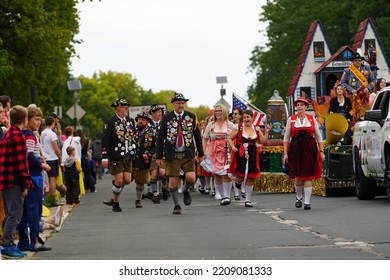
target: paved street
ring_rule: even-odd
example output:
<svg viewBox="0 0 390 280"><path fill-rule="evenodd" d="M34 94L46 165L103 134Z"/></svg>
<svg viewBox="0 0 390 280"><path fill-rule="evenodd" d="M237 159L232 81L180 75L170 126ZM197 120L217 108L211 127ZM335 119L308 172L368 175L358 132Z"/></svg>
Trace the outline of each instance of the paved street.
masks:
<svg viewBox="0 0 390 280"><path fill-rule="evenodd" d="M176 259L207 260L220 259L305 260L373 260L390 258L390 205L383 196L371 201L360 201L353 197L312 197L312 211L305 211L294 207L295 194L290 193L255 193L252 200L254 204L254 208L245 208L242 200L223 207L210 196L204 196L198 192L192 193L193 202L189 207L181 203L183 215L172 215L173 204L171 198L157 206L147 199L142 201L144 208L135 209L135 184L128 185L121 195L121 206L124 212L116 213L101 202L111 196L110 175L106 175L97 185L98 193L88 193L82 197L82 204L72 209L60 232L54 233L47 241L48 246L53 246L53 251L35 253L32 259L38 260L82 260L121 259L126 260L159 259L172 260Z"/></svg>

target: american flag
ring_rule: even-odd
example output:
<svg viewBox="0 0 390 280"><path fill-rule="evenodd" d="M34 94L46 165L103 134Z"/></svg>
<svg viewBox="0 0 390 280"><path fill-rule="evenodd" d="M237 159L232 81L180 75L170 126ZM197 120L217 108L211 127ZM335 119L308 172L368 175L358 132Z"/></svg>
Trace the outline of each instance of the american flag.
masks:
<svg viewBox="0 0 390 280"><path fill-rule="evenodd" d="M241 98L237 97L236 94L233 93L233 106L233 110L238 107L242 109L243 110L247 110L248 108L248 107L247 103L241 100ZM264 113L262 113L252 108L250 108L253 112L253 117L252 122L255 126L259 126L264 115Z"/></svg>

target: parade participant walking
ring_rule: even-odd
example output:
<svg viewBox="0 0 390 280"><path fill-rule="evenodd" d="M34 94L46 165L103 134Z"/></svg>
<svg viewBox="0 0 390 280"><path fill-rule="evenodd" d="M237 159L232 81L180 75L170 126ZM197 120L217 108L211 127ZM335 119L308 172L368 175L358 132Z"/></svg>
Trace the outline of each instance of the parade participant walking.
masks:
<svg viewBox="0 0 390 280"><path fill-rule="evenodd" d="M373 86L374 77L372 73L368 67L363 64L364 57L361 57L359 53L355 53L351 58L352 63L349 68L344 69L340 82L346 89L349 93L355 95L362 91L362 94L368 95L368 94L373 91L374 84Z"/></svg>
<svg viewBox="0 0 390 280"><path fill-rule="evenodd" d="M240 107L236 107L233 111L233 122L236 126L237 129L243 122L243 111ZM240 200L240 191L242 197L245 198L245 188L241 188L241 183L239 182L235 182L234 185L234 191L235 195L234 196L235 200Z"/></svg>
<svg viewBox="0 0 390 280"><path fill-rule="evenodd" d="M159 166L163 166L163 155L165 156L166 162L166 172L169 179L169 188L174 204L173 214L181 214L181 207L178 201L178 187L179 183L180 169L184 171L185 181L183 192L184 204L189 206L192 202L189 190L196 180L195 167L195 158L197 153L197 160L202 161L204 157L200 132L198 128L196 117L193 113L184 110L185 104L188 100L180 93L176 93L171 99L174 110L164 115L161 121L161 127L157 143L156 162Z"/></svg>
<svg viewBox="0 0 390 280"><path fill-rule="evenodd" d="M112 211L117 212L121 212L122 210L119 204L119 198L124 186L131 182L132 160L134 159L136 146L134 142L135 126L134 120L128 116L128 110L129 102L124 98L119 98L110 106L115 108L116 114L106 121L104 133L102 139L102 158L108 158L108 165L110 173L114 176L113 185L112 184L113 197L109 200L103 203L112 207Z"/></svg>
<svg viewBox="0 0 390 280"><path fill-rule="evenodd" d="M260 166L259 155L257 151L257 143L266 143L268 136L268 128L265 134L261 132L259 127L255 127L252 123L253 113L250 109L243 111L243 123L231 131L229 140L228 141L233 153L232 154L232 161L228 171L235 175L238 182L245 182L246 195L245 200L245 207L253 207L251 201L251 196L253 192L254 179L259 178L260 176Z"/></svg>
<svg viewBox="0 0 390 280"><path fill-rule="evenodd" d="M147 112L144 112L137 115L136 119L136 131L134 139L136 146L136 154L135 158L133 162L133 175L136 185L136 199L135 204L136 208L142 208L141 199L145 184L147 184L150 180L149 171L153 154L155 154L155 146L156 142L155 133L154 129L149 126L152 120Z"/></svg>
<svg viewBox="0 0 390 280"><path fill-rule="evenodd" d="M50 167L41 156L40 149L40 145L34 132L37 132L41 124L42 112L38 107L28 107L28 122L26 128L23 132L25 137L28 156L28 160L31 182L31 186L24 200L23 213L21 221L18 226L19 239L18 248L22 251L44 251L51 250L51 247L44 246L42 240L39 236L40 228L40 224L42 213L42 205L43 187L42 170L49 171Z"/></svg>
<svg viewBox="0 0 390 280"><path fill-rule="evenodd" d="M31 186L30 181L30 175L28 166L26 142L22 131L25 127L27 122L27 109L20 105L16 105L10 109L10 127L0 142L0 191L2 191L5 214L3 225L3 235L1 255L7 258L23 258L26 254L21 252L14 244L16 229L21 220L23 212L23 199L28 195L28 190Z"/></svg>
<svg viewBox="0 0 390 280"><path fill-rule="evenodd" d="M213 174L216 193L220 193L221 197L220 205L226 205L230 204L230 195L232 184L231 180L228 177L228 170L230 163L230 156L231 152L227 140L231 131L235 128L234 124L228 120L228 114L225 106L221 104L216 104L214 108L213 119L206 127L203 136L203 147L205 154L210 154L210 161L211 165L210 169Z"/></svg>
<svg viewBox="0 0 390 280"><path fill-rule="evenodd" d="M296 201L295 205L298 209L302 207L302 192L304 188L304 210L310 210L311 206L310 200L312 192L312 180L321 177L322 171L322 162L325 158L323 147L322 138L318 124L312 115L306 114L306 110L309 106L309 102L305 98L301 97L294 101L294 103L297 113L288 118L285 130L284 142L284 152L283 161L286 165L288 174L291 178L295 178Z"/></svg>
<svg viewBox="0 0 390 280"><path fill-rule="evenodd" d="M158 166L156 163L155 153L154 152L150 168L150 183L152 190L153 195L152 202L156 204L160 203L160 198L158 182L159 180L161 184L161 192L163 200L168 200L169 196L170 196L169 192L167 188L167 180L165 166ZM150 123L151 128L154 130L157 139L160 130L161 124L161 119L164 112L163 108L156 104L150 106L149 113L152 119Z"/></svg>

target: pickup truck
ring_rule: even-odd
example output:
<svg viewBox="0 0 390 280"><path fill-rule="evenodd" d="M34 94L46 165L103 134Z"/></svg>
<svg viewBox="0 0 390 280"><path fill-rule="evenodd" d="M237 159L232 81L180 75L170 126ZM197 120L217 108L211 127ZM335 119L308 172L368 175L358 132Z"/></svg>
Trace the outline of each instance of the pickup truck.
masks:
<svg viewBox="0 0 390 280"><path fill-rule="evenodd" d="M356 123L354 127L352 148L353 154L353 159L355 178L356 197L360 200L367 200L374 199L380 190L379 186L384 184L387 198L390 204L390 112L389 108L390 102L390 87L384 87L377 95L371 110L365 111L364 120Z"/></svg>

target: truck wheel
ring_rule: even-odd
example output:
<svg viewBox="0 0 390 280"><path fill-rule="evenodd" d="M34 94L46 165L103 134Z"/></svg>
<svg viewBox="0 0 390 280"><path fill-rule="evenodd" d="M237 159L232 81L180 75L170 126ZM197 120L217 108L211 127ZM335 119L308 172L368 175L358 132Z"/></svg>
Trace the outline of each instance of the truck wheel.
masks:
<svg viewBox="0 0 390 280"><path fill-rule="evenodd" d="M385 175L384 173L385 188L388 202L390 203L390 154L389 156L387 156L386 160Z"/></svg>
<svg viewBox="0 0 390 280"><path fill-rule="evenodd" d="M355 156L355 170L356 172L355 177L355 181L356 195L359 200L371 200L375 198L376 182L376 181L372 179L366 178L361 167L360 162L359 156Z"/></svg>

